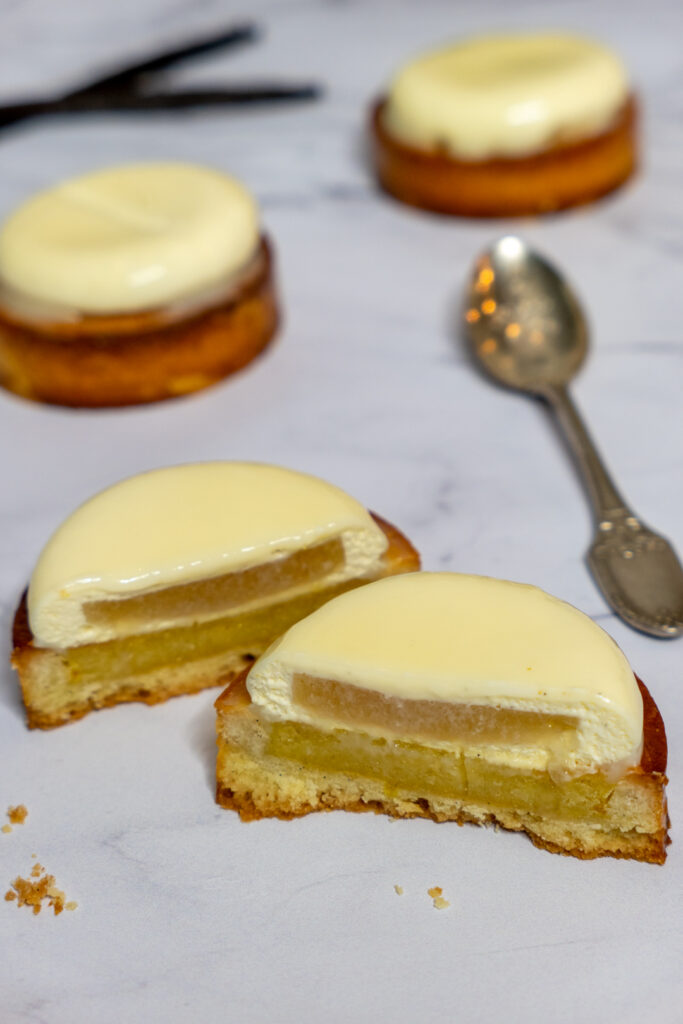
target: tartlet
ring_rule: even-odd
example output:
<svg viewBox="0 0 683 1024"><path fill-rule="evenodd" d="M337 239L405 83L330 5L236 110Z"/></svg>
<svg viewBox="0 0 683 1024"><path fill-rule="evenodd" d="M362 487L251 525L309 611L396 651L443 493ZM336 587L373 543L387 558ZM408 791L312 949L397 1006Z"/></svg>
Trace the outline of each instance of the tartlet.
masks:
<svg viewBox="0 0 683 1024"><path fill-rule="evenodd" d="M396 816L496 825L527 833L537 847L582 858L609 856L663 863L668 842L665 729L655 704L612 639L583 613L533 587L480 577L419 572L373 583L335 599L293 627L224 691L217 701L217 801L247 820L271 816L289 818L319 810L372 810Z"/></svg>
<svg viewBox="0 0 683 1024"><path fill-rule="evenodd" d="M590 202L616 189L632 175L637 163L637 104L622 64L611 51L592 41L567 34L536 33L478 37L418 58L397 73L386 95L373 105L370 125L374 162L381 186L403 203L441 213L477 217L496 217L544 213Z"/></svg>
<svg viewBox="0 0 683 1024"><path fill-rule="evenodd" d="M84 503L59 527L41 553L15 617L12 662L18 673L29 727L51 728L78 718L95 709L130 701L153 703L229 682L284 630L334 596L373 579L419 568L419 555L398 530L367 512L356 500L325 481L284 468L251 463L214 462L164 468L124 480Z"/></svg>
<svg viewBox="0 0 683 1024"><path fill-rule="evenodd" d="M66 181L30 199L7 220L0 232L0 385L35 401L78 407L118 406L156 401L203 389L246 365L265 348L276 332L278 318L271 244L260 228L257 206L242 184L216 170L185 164L125 164Z"/></svg>

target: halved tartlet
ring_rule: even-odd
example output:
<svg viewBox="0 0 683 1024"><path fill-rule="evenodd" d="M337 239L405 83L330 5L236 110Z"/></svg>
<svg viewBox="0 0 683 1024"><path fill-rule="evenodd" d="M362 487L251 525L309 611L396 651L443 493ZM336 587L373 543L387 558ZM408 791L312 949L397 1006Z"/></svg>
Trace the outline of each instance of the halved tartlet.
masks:
<svg viewBox="0 0 683 1024"><path fill-rule="evenodd" d="M244 366L263 350L275 333L278 319L271 243L260 230L257 206L248 191L235 179L210 168L174 163L150 163L109 168L62 183L31 198L10 216L0 232L0 385L35 401L78 407L116 406L162 400L202 389Z"/></svg>
<svg viewBox="0 0 683 1024"><path fill-rule="evenodd" d="M492 823L527 833L535 844L548 850L586 858L606 855L663 863L667 844L666 737L658 709L612 639L581 612L533 587L485 578L445 573L413 573L340 596L293 627L222 693L217 702L217 801L248 820L268 816L289 818L319 809L375 810L399 817L422 816L441 821Z"/></svg>
<svg viewBox="0 0 683 1024"><path fill-rule="evenodd" d="M612 52L593 41L565 33L527 33L477 37L416 58L397 73L387 93L372 107L370 127L376 170L382 187L402 202L440 213L480 217L540 214L589 202L615 189L630 177L637 163L636 102L623 67Z"/></svg>
<svg viewBox="0 0 683 1024"><path fill-rule="evenodd" d="M15 617L12 663L18 672L30 727L50 728L80 717L94 709L128 701L152 703L226 683L240 673L282 632L334 596L374 579L419 568L419 556L398 530L372 515L343 491L317 478L283 468L251 463L215 462L160 469L125 480L87 501L62 524L43 550Z"/></svg>

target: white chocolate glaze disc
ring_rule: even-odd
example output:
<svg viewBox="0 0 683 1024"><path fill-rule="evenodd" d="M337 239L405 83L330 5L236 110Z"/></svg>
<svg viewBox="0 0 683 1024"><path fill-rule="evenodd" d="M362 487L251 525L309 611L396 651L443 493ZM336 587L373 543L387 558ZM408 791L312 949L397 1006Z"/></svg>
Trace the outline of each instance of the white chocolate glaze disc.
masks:
<svg viewBox="0 0 683 1024"><path fill-rule="evenodd" d="M50 306L91 314L113 314L157 309L212 289L244 267L256 250L259 238L258 212L251 196L240 183L216 170L179 163L153 163L118 166L69 180L31 198L8 219L0 233L0 284L20 297Z"/></svg>
<svg viewBox="0 0 683 1024"><path fill-rule="evenodd" d="M160 469L129 478L105 490L78 508L57 530L43 550L31 579L28 596L29 622L37 644L63 648L100 639L84 619L84 602L130 596L217 576L263 563L336 536L343 540L345 553L344 579L374 571L387 546L387 537L360 503L336 487L316 477L275 466L234 462L207 462Z"/></svg>
<svg viewBox="0 0 683 1024"><path fill-rule="evenodd" d="M607 129L628 97L629 88L625 71L617 56L596 42L568 34L538 33L479 37L421 56L400 70L392 83L384 116L387 130L402 141L425 150L445 149L460 158L473 160L531 155L560 142L570 142L592 137Z"/></svg>
<svg viewBox="0 0 683 1024"><path fill-rule="evenodd" d="M417 572L374 582L336 598L292 627L251 668L246 685L255 703L274 719L297 720L316 724L316 717L292 699L293 678L300 673L378 692L392 699L465 703L573 716L579 722L580 743L570 768L605 765L641 756L643 705L634 674L616 643L584 613L535 587L484 577L450 573Z"/></svg>

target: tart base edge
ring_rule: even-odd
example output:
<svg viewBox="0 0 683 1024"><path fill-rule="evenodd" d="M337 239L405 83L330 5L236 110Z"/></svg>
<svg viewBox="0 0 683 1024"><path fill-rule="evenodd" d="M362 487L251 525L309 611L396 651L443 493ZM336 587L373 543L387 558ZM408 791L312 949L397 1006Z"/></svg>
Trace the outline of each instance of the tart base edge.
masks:
<svg viewBox="0 0 683 1024"><path fill-rule="evenodd" d="M269 344L278 329L279 319L270 243L264 237L260 248L261 269L239 287L237 294L202 311L167 323L162 314L147 313L135 316L85 318L73 325L57 325L53 330L22 322L0 308L0 385L10 392L37 402L77 408L98 408L150 403L177 397L208 387L246 366Z"/></svg>
<svg viewBox="0 0 683 1024"><path fill-rule="evenodd" d="M591 202L618 188L632 176L637 166L637 103L632 95L612 127L599 135L573 143L558 144L540 153L525 157L464 161L443 152L417 149L392 136L383 125L386 99L381 99L371 108L370 131L375 168L381 187L388 193L405 204L438 213L483 218L544 214Z"/></svg>

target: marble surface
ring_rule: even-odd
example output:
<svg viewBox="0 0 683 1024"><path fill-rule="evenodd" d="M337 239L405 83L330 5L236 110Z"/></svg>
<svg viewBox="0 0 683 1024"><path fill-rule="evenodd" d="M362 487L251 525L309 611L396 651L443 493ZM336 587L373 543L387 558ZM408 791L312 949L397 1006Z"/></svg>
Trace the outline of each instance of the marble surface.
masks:
<svg viewBox="0 0 683 1024"><path fill-rule="evenodd" d="M185 67L173 79L186 82L269 74L314 77L329 87L324 102L290 109L148 117L110 116L27 124L0 135L0 216L30 193L60 177L120 160L187 158L230 170L254 189L277 247L286 322L277 344L248 371L202 395L154 407L96 413L41 407L0 394L0 548L3 567L0 610L6 660L12 611L46 536L77 502L124 475L178 461L233 457L278 462L327 477L403 528L422 551L425 567L485 573L538 584L584 609L613 635L654 694L669 728L672 846L665 868L608 860L585 863L536 851L525 838L481 829L338 814L246 825L213 804L213 692L159 706L122 706L49 733L26 731L15 680L7 667L0 674L0 808L23 801L30 811L26 825L0 837L0 886L30 869L34 852L80 908L57 918L0 902L0 1018L4 1022L132 1022L449 1021L674 1023L681 1020L683 755L682 641L660 641L635 633L610 614L582 560L592 531L589 511L575 474L543 407L480 380L466 361L453 325L460 291L473 254L510 225L441 219L402 208L377 193L365 162L362 131L365 105L395 65L421 48L456 34L491 28L550 25L595 33L618 48L631 70L645 109L643 170L635 182L608 200L576 212L514 226L567 270L590 312L594 349L574 391L617 479L641 515L683 549L683 436L681 304L683 249L682 7L666 0L637 4L484 0L475 5L264 0L239 7L231 2L16 0L4 4L0 100L55 91L108 64L249 13L268 30L260 44ZM439 884L452 906L437 912L426 893Z"/></svg>

